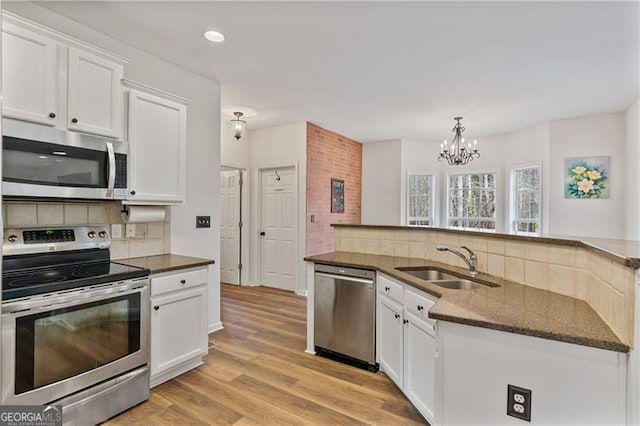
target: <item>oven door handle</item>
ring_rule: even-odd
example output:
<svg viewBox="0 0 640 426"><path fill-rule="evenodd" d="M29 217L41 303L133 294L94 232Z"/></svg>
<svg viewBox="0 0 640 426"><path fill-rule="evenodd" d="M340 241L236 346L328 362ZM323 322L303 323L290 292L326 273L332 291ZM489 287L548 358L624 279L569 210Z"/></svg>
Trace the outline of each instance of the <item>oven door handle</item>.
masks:
<svg viewBox="0 0 640 426"><path fill-rule="evenodd" d="M126 294L133 293L145 287L139 282L130 282L117 286L92 290L93 291L82 290L61 296L54 296L41 299L28 300L20 302L8 303L2 306L2 314L12 314L16 313L25 314L32 313L37 310L50 310L54 307L58 307L62 305L66 305L70 302L78 302L68 306L74 306L92 300L100 299L118 293Z"/></svg>
<svg viewBox="0 0 640 426"><path fill-rule="evenodd" d="M107 184L106 195L105 193L106 198L113 198L113 194L114 190L116 175L116 164L114 148L113 143L107 140L106 144L109 166L108 180Z"/></svg>

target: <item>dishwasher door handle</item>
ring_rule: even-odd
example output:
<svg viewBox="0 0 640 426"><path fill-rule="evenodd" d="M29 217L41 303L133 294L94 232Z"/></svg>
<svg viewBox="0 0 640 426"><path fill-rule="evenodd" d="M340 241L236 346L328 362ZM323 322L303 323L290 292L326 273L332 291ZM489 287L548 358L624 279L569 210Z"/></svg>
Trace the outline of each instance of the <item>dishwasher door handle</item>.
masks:
<svg viewBox="0 0 640 426"><path fill-rule="evenodd" d="M364 284L373 284L373 280L347 276L330 274L320 272L316 272L314 273L316 277L321 277L333 279L337 279L341 280L346 281L356 282Z"/></svg>

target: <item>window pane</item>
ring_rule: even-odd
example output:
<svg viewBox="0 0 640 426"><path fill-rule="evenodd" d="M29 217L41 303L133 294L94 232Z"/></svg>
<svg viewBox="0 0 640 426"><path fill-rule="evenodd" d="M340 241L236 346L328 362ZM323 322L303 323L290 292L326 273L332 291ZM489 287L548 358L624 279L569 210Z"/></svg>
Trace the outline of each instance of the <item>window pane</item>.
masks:
<svg viewBox="0 0 640 426"><path fill-rule="evenodd" d="M407 220L408 225L421 226L426 226L431 225L432 207L432 190L433 180L431 175L416 175L408 175L407 188L408 205Z"/></svg>
<svg viewBox="0 0 640 426"><path fill-rule="evenodd" d="M540 211L540 167L529 167L527 168L517 169L512 171L512 216L513 229L515 232L534 233L539 233Z"/></svg>
<svg viewBox="0 0 640 426"><path fill-rule="evenodd" d="M449 226L479 229L495 229L496 199L496 175L493 173L477 173L475 174L458 174L449 176Z"/></svg>

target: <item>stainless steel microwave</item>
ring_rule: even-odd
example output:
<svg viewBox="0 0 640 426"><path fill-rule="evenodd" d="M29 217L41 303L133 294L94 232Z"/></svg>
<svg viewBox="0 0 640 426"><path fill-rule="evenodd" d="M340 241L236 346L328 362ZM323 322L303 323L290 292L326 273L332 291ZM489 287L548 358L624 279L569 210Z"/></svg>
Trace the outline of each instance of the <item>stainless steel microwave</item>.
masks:
<svg viewBox="0 0 640 426"><path fill-rule="evenodd" d="M2 124L3 145L2 150L2 195L7 196L100 199L110 199L121 200L127 198L127 159L128 147L127 143L106 138L76 133L9 119L3 119Z"/></svg>

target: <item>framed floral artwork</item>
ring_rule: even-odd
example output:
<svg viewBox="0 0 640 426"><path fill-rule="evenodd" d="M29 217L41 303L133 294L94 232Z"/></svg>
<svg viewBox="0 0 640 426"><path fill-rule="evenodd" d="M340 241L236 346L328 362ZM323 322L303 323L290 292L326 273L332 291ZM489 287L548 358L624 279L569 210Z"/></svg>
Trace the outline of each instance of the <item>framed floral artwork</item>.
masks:
<svg viewBox="0 0 640 426"><path fill-rule="evenodd" d="M597 198L609 198L610 190L610 156L600 156L598 157L587 157L565 158L565 198L576 198L580 199Z"/></svg>

